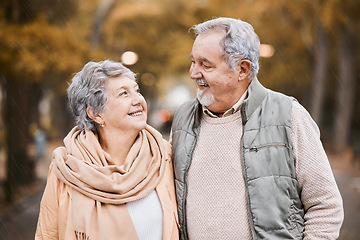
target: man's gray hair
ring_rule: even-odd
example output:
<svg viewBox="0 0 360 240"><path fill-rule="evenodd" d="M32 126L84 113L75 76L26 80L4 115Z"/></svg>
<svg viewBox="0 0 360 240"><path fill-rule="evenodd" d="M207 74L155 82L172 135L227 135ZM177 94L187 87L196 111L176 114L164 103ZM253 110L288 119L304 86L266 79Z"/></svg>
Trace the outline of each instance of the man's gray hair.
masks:
<svg viewBox="0 0 360 240"><path fill-rule="evenodd" d="M218 30L225 32L225 36L221 43L224 48L224 58L227 63L232 71L234 72L240 61L245 59L251 61L251 71L249 75L249 78L253 79L257 74L259 70L260 45L260 41L258 36L255 32L252 26L248 23L238 19L220 17L195 25L191 28L196 35L200 35L205 34L211 31Z"/></svg>
<svg viewBox="0 0 360 240"><path fill-rule="evenodd" d="M95 115L96 115L104 111L107 103L107 95L105 89L105 80L113 77L126 76L134 80L135 80L135 74L129 69L124 66L120 63L109 60L98 62L88 62L83 68L83 69L74 76L70 85L67 90L67 94L70 106L75 117L76 123L79 129L89 129L96 132L97 123L89 118L86 111L88 107L92 108Z"/></svg>

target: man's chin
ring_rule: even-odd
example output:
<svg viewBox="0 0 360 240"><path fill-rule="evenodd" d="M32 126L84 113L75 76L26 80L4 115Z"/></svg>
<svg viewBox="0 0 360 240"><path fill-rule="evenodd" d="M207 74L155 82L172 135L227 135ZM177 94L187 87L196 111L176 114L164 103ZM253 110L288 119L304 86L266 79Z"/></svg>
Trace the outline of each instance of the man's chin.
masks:
<svg viewBox="0 0 360 240"><path fill-rule="evenodd" d="M201 105L208 107L209 106L215 102L215 100L213 96L214 95L210 95L206 96L200 95L198 93L197 98Z"/></svg>

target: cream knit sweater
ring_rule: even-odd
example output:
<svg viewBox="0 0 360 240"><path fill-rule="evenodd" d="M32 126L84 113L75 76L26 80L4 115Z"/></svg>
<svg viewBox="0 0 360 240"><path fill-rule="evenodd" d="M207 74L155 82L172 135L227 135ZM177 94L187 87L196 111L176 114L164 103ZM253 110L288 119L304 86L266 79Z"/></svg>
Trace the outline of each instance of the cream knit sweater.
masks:
<svg viewBox="0 0 360 240"><path fill-rule="evenodd" d="M188 232L190 240L203 239L209 240L214 239L252 239L249 220L240 156L240 141L242 134L242 127L240 111L229 116L221 118L213 118L206 114L202 116L200 134L193 155L193 159L188 174L187 217ZM318 127L304 108L299 103L294 102L292 110L292 131L291 136L293 144L293 151L297 177L301 190L301 198L305 211L305 226L304 239L337 239L343 219L342 199L339 192L329 163L321 142Z"/></svg>

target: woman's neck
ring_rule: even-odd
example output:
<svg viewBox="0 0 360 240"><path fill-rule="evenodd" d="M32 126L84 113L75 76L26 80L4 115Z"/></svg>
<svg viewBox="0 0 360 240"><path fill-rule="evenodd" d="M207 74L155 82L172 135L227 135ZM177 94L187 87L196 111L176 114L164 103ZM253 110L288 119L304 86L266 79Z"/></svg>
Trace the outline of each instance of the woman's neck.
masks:
<svg viewBox="0 0 360 240"><path fill-rule="evenodd" d="M117 166L123 165L130 150L135 140L139 133L140 132L122 132L110 130L103 129L99 129L99 140L100 144L104 151L105 151L109 154L110 154L112 160Z"/></svg>

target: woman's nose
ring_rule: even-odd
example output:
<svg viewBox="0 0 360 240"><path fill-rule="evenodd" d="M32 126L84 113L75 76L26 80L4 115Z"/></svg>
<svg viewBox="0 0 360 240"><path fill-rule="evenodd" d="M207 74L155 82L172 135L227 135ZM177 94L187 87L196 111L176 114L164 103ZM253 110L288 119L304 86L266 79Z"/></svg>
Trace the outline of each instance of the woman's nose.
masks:
<svg viewBox="0 0 360 240"><path fill-rule="evenodd" d="M133 103L134 105L139 104L145 102L145 98L143 97L141 93L137 92L134 92L133 95L134 96L133 99Z"/></svg>

